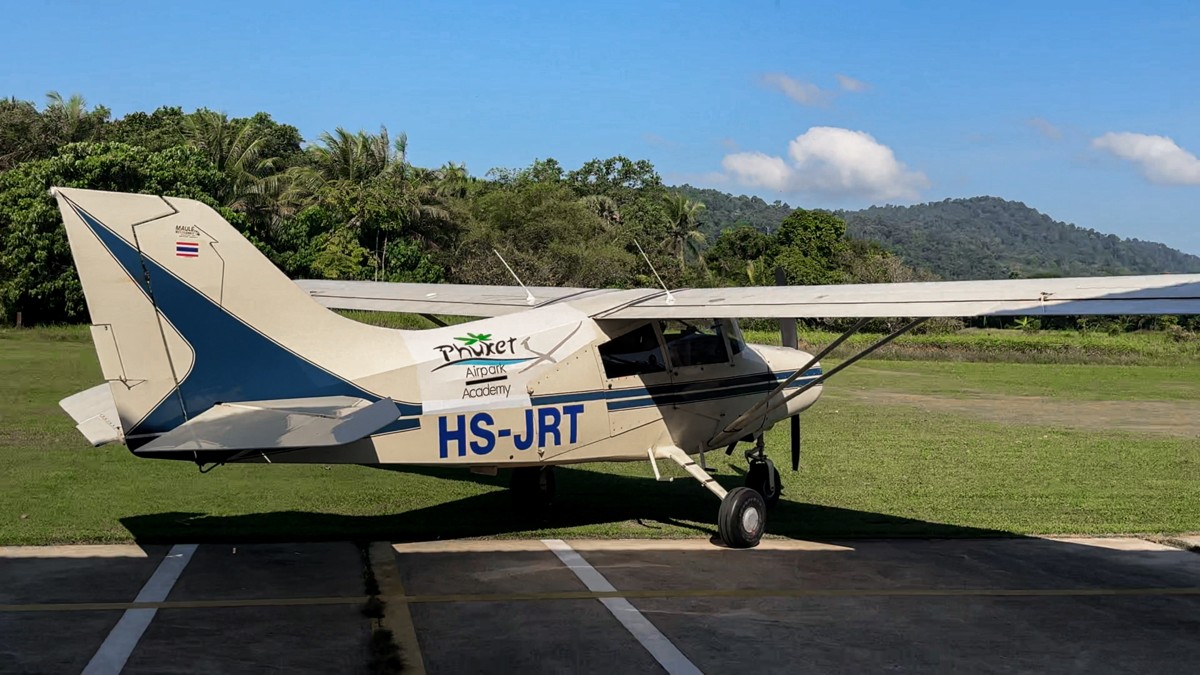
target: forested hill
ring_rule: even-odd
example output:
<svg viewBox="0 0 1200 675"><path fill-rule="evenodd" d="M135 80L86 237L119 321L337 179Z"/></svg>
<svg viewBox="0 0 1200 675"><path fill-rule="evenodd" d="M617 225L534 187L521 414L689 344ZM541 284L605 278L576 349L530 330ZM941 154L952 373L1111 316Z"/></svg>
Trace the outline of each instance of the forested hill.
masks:
<svg viewBox="0 0 1200 675"><path fill-rule="evenodd" d="M947 279L1005 278L1014 275L1024 277L1044 275L1077 276L1200 272L1200 257L1181 252L1162 244L1122 238L1058 221L1024 204L993 197L975 197L908 206L873 207L859 211L838 213L846 220L848 235L873 240L903 257L908 264L928 269Z"/></svg>
<svg viewBox="0 0 1200 675"><path fill-rule="evenodd" d="M736 225L749 225L766 233L774 231L780 224L795 208L777 200L770 204L759 197L742 195L737 196L713 189L697 188L686 184L669 189L693 201L704 204L705 208L698 216L699 228L706 236L709 242L715 241L720 232Z"/></svg>
<svg viewBox="0 0 1200 675"><path fill-rule="evenodd" d="M847 221L847 233L853 238L874 240L904 258L905 262L948 279L1027 277L1043 275L1078 276L1200 272L1200 258L1157 243L1123 238L1060 222L1019 202L984 196L900 207L892 205L837 213ZM706 206L697 219L711 243L719 232L739 224L747 224L767 233L775 230L794 207L782 202L769 203L758 197L736 196L719 191L683 185L671 189Z"/></svg>

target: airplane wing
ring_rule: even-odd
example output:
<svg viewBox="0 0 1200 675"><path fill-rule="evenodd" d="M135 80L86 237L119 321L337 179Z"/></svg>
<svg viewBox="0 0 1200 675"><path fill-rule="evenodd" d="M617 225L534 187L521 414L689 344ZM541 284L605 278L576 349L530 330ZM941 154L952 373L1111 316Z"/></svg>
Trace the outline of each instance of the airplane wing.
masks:
<svg viewBox="0 0 1200 675"><path fill-rule="evenodd" d="M1200 314L1200 275L1137 276L866 284L688 289L673 292L670 300L663 291L595 315L595 319L689 319L722 318L954 317L1020 315L1119 315Z"/></svg>
<svg viewBox="0 0 1200 675"><path fill-rule="evenodd" d="M185 452L207 450L269 450L340 445L358 440L380 430L400 417L400 410L391 399L383 399L372 403L364 399L344 396L321 397L228 403L220 403L138 449L135 453L174 451Z"/></svg>
<svg viewBox="0 0 1200 675"><path fill-rule="evenodd" d="M640 297L636 292L612 293L613 304L593 313L595 319L690 319L723 318L955 317L1017 315L1111 315L1200 314L1200 275L1147 275L1135 276L797 286L771 286L685 289L673 291L670 298L661 290L645 289ZM310 280L296 282L326 307L414 313L436 313L478 317L498 316L528 309L527 297L521 287ZM531 287L537 305L593 294L592 289Z"/></svg>
<svg viewBox="0 0 1200 675"><path fill-rule="evenodd" d="M529 287L535 301L531 305L524 289L518 286L498 286L326 280L296 280L297 284L321 304L332 309L351 309L423 314L437 314L476 317L493 317L528 309L532 306L558 300L590 290L577 288Z"/></svg>

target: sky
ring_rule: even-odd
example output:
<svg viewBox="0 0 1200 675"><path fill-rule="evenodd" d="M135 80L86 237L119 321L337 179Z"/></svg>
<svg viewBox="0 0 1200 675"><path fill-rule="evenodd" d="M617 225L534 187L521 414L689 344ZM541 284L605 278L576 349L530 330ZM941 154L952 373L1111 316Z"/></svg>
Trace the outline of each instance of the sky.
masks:
<svg viewBox="0 0 1200 675"><path fill-rule="evenodd" d="M571 169L592 158L621 155L652 160L668 184L690 183L810 208L855 208L985 195L1020 201L1057 219L1109 233L1157 241L1200 255L1200 2L797 2L789 0L728 2L478 2L139 2L22 2L5 8L0 29L0 95L40 101L48 90L79 94L119 115L165 105L213 108L239 117L265 110L311 139L336 127L408 133L411 162L427 166L463 161L474 175L552 157Z"/></svg>

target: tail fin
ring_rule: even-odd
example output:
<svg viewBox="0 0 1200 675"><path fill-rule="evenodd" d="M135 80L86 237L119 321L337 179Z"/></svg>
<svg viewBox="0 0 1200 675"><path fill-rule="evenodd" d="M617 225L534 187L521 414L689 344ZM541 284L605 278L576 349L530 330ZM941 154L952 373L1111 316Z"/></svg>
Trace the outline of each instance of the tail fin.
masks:
<svg viewBox="0 0 1200 675"><path fill-rule="evenodd" d="M388 368L389 364L362 357L366 349L386 355L393 366L403 365L408 356L400 332L374 328L345 319L320 306L290 280L214 210L199 202L185 199L62 188L54 188L93 324L92 334L104 375L109 382L126 443L133 449L221 402L328 396L352 396L373 401L381 398L351 381Z"/></svg>

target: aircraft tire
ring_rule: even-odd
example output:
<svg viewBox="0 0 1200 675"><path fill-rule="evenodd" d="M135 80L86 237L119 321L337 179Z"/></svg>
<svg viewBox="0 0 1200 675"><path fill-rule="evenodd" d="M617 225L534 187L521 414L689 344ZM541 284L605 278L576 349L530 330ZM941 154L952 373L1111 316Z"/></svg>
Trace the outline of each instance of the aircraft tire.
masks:
<svg viewBox="0 0 1200 675"><path fill-rule="evenodd" d="M781 476L773 463L764 461L755 461L750 463L745 480L745 486L756 491L762 496L767 508L773 508L779 501L782 490ZM768 480L773 476L774 491L770 487L772 482Z"/></svg>
<svg viewBox="0 0 1200 675"><path fill-rule="evenodd" d="M761 495L756 490L744 487L737 487L727 493L721 504L718 516L718 531L721 541L730 548L752 548L758 544L765 529L766 513L766 505Z"/></svg>
<svg viewBox="0 0 1200 675"><path fill-rule="evenodd" d="M552 504L556 493L556 481L553 466L539 467L520 467L513 469L511 477L510 490L514 503L522 508L542 508Z"/></svg>

